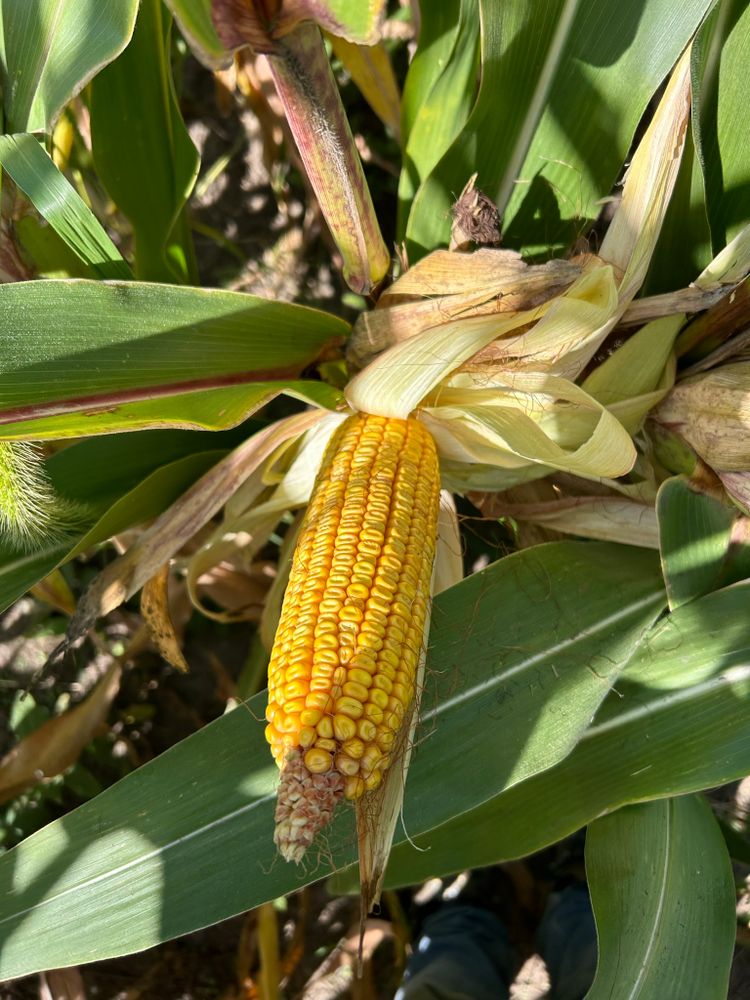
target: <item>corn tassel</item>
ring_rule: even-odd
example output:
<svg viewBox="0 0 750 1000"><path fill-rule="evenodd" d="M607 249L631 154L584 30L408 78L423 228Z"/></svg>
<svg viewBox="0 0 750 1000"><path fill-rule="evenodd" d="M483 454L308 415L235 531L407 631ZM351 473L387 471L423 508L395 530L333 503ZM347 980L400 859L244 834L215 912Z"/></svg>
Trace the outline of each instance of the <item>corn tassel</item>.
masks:
<svg viewBox="0 0 750 1000"><path fill-rule="evenodd" d="M437 526L440 482L436 449L430 434L419 421L357 414L344 421L330 440L301 529L269 666L269 699L266 735L281 771L276 818L276 843L284 858L299 862L318 831L327 824L339 799L357 800L380 785L384 772L403 744L404 725L415 695L415 680L428 611Z"/></svg>

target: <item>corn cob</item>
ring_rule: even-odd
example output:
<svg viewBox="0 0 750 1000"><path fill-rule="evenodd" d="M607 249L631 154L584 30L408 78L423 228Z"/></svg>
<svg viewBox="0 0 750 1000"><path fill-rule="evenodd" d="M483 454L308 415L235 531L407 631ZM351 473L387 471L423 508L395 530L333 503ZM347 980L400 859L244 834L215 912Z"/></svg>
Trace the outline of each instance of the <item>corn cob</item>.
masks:
<svg viewBox="0 0 750 1000"><path fill-rule="evenodd" d="M435 443L419 421L355 414L342 422L328 446L300 532L270 662L266 736L281 772L276 815L276 843L285 858L299 862L318 831L329 821L340 798L356 800L379 785L403 735L415 694L415 676L424 638L435 546L440 483Z"/></svg>

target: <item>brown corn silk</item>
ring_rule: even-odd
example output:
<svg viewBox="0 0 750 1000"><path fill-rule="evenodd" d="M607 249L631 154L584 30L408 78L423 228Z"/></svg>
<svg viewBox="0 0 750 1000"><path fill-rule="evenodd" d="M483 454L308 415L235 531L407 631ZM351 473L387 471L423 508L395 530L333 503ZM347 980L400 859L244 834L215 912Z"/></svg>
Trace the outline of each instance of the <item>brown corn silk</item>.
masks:
<svg viewBox="0 0 750 1000"><path fill-rule="evenodd" d="M343 421L328 446L300 532L270 662L266 736L281 772L276 815L276 843L284 858L299 862L317 833L328 822L339 799L357 800L379 787L385 771L399 750L415 697L415 679L428 616L440 490L438 462L434 441L420 421L356 414Z"/></svg>

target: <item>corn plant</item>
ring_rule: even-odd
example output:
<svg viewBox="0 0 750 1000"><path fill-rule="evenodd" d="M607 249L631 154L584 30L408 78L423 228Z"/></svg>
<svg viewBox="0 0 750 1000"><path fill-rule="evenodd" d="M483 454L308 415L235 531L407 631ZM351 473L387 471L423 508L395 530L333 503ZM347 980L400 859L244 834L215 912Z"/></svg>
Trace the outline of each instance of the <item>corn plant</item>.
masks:
<svg viewBox="0 0 750 1000"><path fill-rule="evenodd" d="M365 913L386 888L527 855L587 825L587 870L599 937L599 969L589 997L725 997L735 933L735 896L728 841L701 792L750 772L747 599L750 586L747 309L750 265L750 162L744 141L750 8L743 0L646 0L638 5L605 0L458 0L410 6L416 42L400 95L388 55L385 3L126 0L88 10L72 0L0 0L3 103L0 409L0 599L6 608L33 587L60 585L59 567L127 529L130 543L78 598L58 659L108 614L142 591L141 610L153 642L170 664L186 666L166 607L170 565L184 576L195 608L226 621L232 613L204 605L198 580L223 560L259 553L283 519L307 511L288 534L257 633L269 656L268 688L3 855L2 978L138 951L259 905L328 875L339 891L361 891ZM180 114L173 54L179 38L213 71L263 58L299 162L328 229L343 278L365 307L354 324L306 306L200 285L189 207L200 164ZM389 253L332 70L330 53L347 68L400 145L396 250ZM512 529L516 550L464 579L455 495ZM281 395L305 404L276 419L267 405Z"/></svg>

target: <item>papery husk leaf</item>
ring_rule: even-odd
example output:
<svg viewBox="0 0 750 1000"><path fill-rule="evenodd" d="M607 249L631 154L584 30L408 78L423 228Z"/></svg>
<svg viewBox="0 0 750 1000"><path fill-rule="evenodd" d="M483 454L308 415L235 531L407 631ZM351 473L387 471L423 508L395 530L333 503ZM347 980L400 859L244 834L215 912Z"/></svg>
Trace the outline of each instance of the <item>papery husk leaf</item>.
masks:
<svg viewBox="0 0 750 1000"><path fill-rule="evenodd" d="M564 533L581 537L649 548L659 550L658 524L654 506L609 496L587 497L571 497L549 502L521 504L503 503L501 497L493 508L497 515L534 523Z"/></svg>
<svg viewBox="0 0 750 1000"><path fill-rule="evenodd" d="M695 284L703 289L709 290L729 284L734 284L742 280L750 271L750 224L747 224L711 262L697 278Z"/></svg>
<svg viewBox="0 0 750 1000"><path fill-rule="evenodd" d="M653 413L654 419L671 430L678 432L710 467L719 472L746 472L750 470L750 362L738 362L686 379L678 384Z"/></svg>
<svg viewBox="0 0 750 1000"><path fill-rule="evenodd" d="M256 555L266 543L284 513L298 508L308 502L323 455L331 435L346 415L323 412L319 413L318 422L296 441L290 438L278 447L264 467L260 467L227 504L223 521L206 543L190 558L187 577L188 589L192 602L205 615L219 621L233 621L235 616L207 607L198 593L200 577L225 560L236 562L238 557L248 570ZM282 471L273 470L281 456L289 457L292 448L293 456ZM257 503L270 478L278 483L261 502Z"/></svg>
<svg viewBox="0 0 750 1000"><path fill-rule="evenodd" d="M705 312L696 318L683 330L676 343L676 352L684 363L706 366L713 366L713 361L707 361L719 347L725 344L729 345L727 349L732 352L732 345L747 329L747 317L750 310L750 278L746 278L738 285L724 288L720 299Z"/></svg>
<svg viewBox="0 0 750 1000"><path fill-rule="evenodd" d="M750 472L746 471L738 472L719 472L718 475L727 493L735 504L743 511L743 513L750 516Z"/></svg>
<svg viewBox="0 0 750 1000"><path fill-rule="evenodd" d="M476 461L513 467L531 462L588 477L617 477L627 473L635 462L636 452L630 436L611 413L582 389L566 379L542 373L508 373L498 376L493 388L446 388L435 394L437 404L423 409L420 416L428 423L443 422L442 430L459 442ZM461 453L451 449L445 452L451 458L462 460Z"/></svg>
<svg viewBox="0 0 750 1000"><path fill-rule="evenodd" d="M549 475L553 470L545 466L537 465L526 465L514 468L508 468L482 463L473 463L468 452L465 460L459 460L441 457L441 483L452 492L460 495L469 494L472 490L492 492L500 492L517 485L534 481ZM440 437L444 425L430 420L428 415L424 421L435 437L438 444L438 450L442 451ZM453 439L448 439L452 445L458 445Z"/></svg>
<svg viewBox="0 0 750 1000"><path fill-rule="evenodd" d="M331 33L329 37L334 55L338 58L350 74L353 81L377 116L398 141L400 137L400 94L398 85L387 50L381 42L371 45L356 44Z"/></svg>
<svg viewBox="0 0 750 1000"><path fill-rule="evenodd" d="M605 406L653 391L660 386L672 352L675 340L684 320L684 315L678 314L653 321L638 331L593 370L582 383L583 389Z"/></svg>
<svg viewBox="0 0 750 1000"><path fill-rule="evenodd" d="M413 738L418 720L421 695L423 689L426 658L426 642L429 631L430 616L428 612L426 619L423 645L415 676L415 694L410 711L405 717L399 743L392 752L390 764L378 788L357 800L355 807L358 841L361 912L362 921L379 901L386 867L390 853L396 824L401 815L406 781L413 745Z"/></svg>
<svg viewBox="0 0 750 1000"><path fill-rule="evenodd" d="M638 146L625 176L622 197L601 245L600 256L623 274L619 287L620 306L624 309L643 284L678 174L690 112L690 62L691 48L689 45L676 64L655 114Z"/></svg>
<svg viewBox="0 0 750 1000"><path fill-rule="evenodd" d="M620 422L632 436L639 430L648 414L666 395L674 384L676 373L676 360L672 350L684 318L681 314L652 321L637 332L598 366L582 383L582 388L606 407Z"/></svg>
<svg viewBox="0 0 750 1000"><path fill-rule="evenodd" d="M361 314L354 326L347 348L347 359L355 367L363 367L379 353L399 342L413 338L426 329L457 319L532 309L558 294L580 277L582 266L579 262L555 260L542 265L527 265L516 251L482 248L470 254L438 250L419 261L382 294L375 310Z"/></svg>
<svg viewBox="0 0 750 1000"><path fill-rule="evenodd" d="M438 532L433 579L433 596L443 592L463 579L463 548L458 521L456 506L451 492L445 489L440 492L440 503L438 517Z"/></svg>
<svg viewBox="0 0 750 1000"><path fill-rule="evenodd" d="M543 317L530 329L514 337L507 337L492 344L472 358L473 364L480 365L491 360L516 369L523 368L576 378L589 362L613 326L618 312L618 293L613 271L609 265L591 267L565 293L548 303Z"/></svg>
<svg viewBox="0 0 750 1000"><path fill-rule="evenodd" d="M595 351L610 327L609 318L618 301L611 267L595 267L572 284L564 294L532 309L494 316L456 320L425 331L417 337L391 347L351 380L344 393L351 408L390 417L406 418L433 389L470 358L478 372L477 383L481 385L488 371L507 366L513 369L541 367L577 373ZM519 336L508 337L514 330L537 324ZM491 344L488 353L476 355ZM565 351L571 359L566 362Z"/></svg>
<svg viewBox="0 0 750 1000"><path fill-rule="evenodd" d="M72 644L89 630L99 617L108 613L130 597L216 513L244 480L269 457L280 444L289 438L301 434L324 416L324 411L311 410L285 419L267 427L242 444L207 472L145 531L128 551L108 565L95 579L83 596L63 641L52 654L51 660L61 657Z"/></svg>
<svg viewBox="0 0 750 1000"><path fill-rule="evenodd" d="M712 307L728 293L726 287L719 285L708 289L691 286L680 290L636 299L629 304L620 321L620 326L639 326L652 320L681 313L690 314L701 312Z"/></svg>

